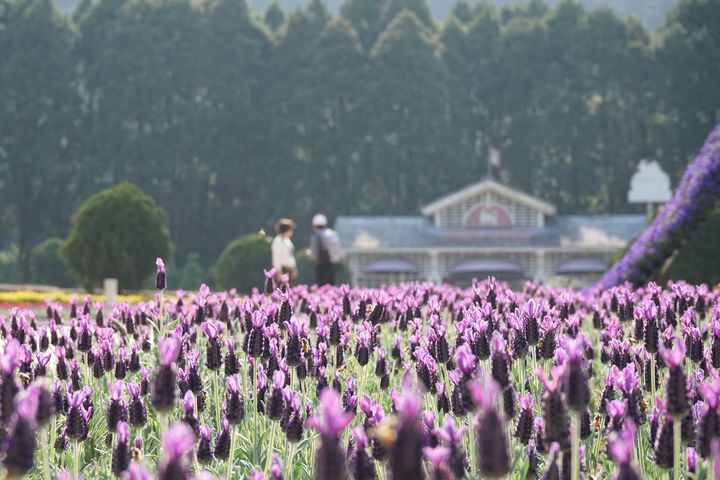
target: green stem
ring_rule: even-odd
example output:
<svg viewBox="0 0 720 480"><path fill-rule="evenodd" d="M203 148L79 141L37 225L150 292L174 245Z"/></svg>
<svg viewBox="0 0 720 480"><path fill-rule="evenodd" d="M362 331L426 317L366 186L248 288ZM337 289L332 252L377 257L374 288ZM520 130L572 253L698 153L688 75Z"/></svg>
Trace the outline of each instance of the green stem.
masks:
<svg viewBox="0 0 720 480"><path fill-rule="evenodd" d="M158 326L158 339L162 338L163 334L163 325L164 303L164 290L161 290L160 292L159 315L157 324Z"/></svg>
<svg viewBox="0 0 720 480"><path fill-rule="evenodd" d="M259 390L257 384L258 373L257 372L257 358L253 363L253 396L252 394L253 402L252 422L253 428L253 440L252 438L253 445L256 445L259 440L257 437L257 426L260 416L258 412L258 406L259 402L258 398ZM257 449L253 447L253 452L257 452Z"/></svg>
<svg viewBox="0 0 720 480"><path fill-rule="evenodd" d="M273 421L272 422L269 441L267 453L265 469L264 470L266 474L269 474L272 458L274 447L274 440L277 422ZM229 478L231 477L226 477Z"/></svg>
<svg viewBox="0 0 720 480"><path fill-rule="evenodd" d="M681 454L681 417L673 417L673 436L674 440L673 445L673 464L674 480L681 480L681 460L680 462Z"/></svg>
<svg viewBox="0 0 720 480"><path fill-rule="evenodd" d="M656 374L655 355L651 353L650 358L650 365L651 373L650 371L651 379L651 395L652 393L651 401L651 405L655 406L656 390Z"/></svg>
<svg viewBox="0 0 720 480"><path fill-rule="evenodd" d="M706 476L707 480L715 480L716 476L715 475L715 459L714 455L711 455L707 463L707 472Z"/></svg>
<svg viewBox="0 0 720 480"><path fill-rule="evenodd" d="M236 444L236 435L237 425L231 427L230 433L231 437L231 443L229 455L226 468L226 474L225 478L229 479L233 478L232 474L234 459Z"/></svg>
<svg viewBox="0 0 720 480"><path fill-rule="evenodd" d="M168 417L166 412L162 412L158 414L160 427L160 433L159 437L160 441L162 441L162 437L164 433L168 428Z"/></svg>
<svg viewBox="0 0 720 480"><path fill-rule="evenodd" d="M51 480L50 460L49 458L50 452L50 448L48 445L49 440L50 432L49 428L40 434L41 440L41 451L43 467L43 478L46 480Z"/></svg>
<svg viewBox="0 0 720 480"><path fill-rule="evenodd" d="M472 415L468 415L468 420L469 445L468 447L470 455L471 467L471 475L474 475L476 471L476 466L475 443L475 434Z"/></svg>
<svg viewBox="0 0 720 480"><path fill-rule="evenodd" d="M311 443L310 447L311 463L311 467L310 472L311 476L314 476L315 472L316 451L315 449L316 435L315 433L311 433Z"/></svg>
<svg viewBox="0 0 720 480"><path fill-rule="evenodd" d="M600 463L599 459L601 438L602 438L605 425L605 416L601 414L600 425L599 430L595 436L594 448L594 452L595 468L596 470Z"/></svg>
<svg viewBox="0 0 720 480"><path fill-rule="evenodd" d="M217 428L220 429L221 427L221 419L220 415L221 411L221 404L219 400L219 384L218 379L219 375L219 371L217 371L212 373L213 377L213 389L215 408L215 419Z"/></svg>
<svg viewBox="0 0 720 480"><path fill-rule="evenodd" d="M573 411L571 415L572 419L571 446L571 480L579 480L580 464L579 446L580 444L580 429L581 413Z"/></svg>
<svg viewBox="0 0 720 480"><path fill-rule="evenodd" d="M75 440L73 443L73 477L77 480L79 480L80 476L80 458L79 452L80 446L79 441Z"/></svg>

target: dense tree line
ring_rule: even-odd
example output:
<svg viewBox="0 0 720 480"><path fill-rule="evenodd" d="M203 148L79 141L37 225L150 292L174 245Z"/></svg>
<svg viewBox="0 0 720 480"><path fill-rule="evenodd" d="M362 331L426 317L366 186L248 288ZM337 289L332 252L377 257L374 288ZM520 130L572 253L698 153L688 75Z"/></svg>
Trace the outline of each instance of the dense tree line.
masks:
<svg viewBox="0 0 720 480"><path fill-rule="evenodd" d="M655 29L660 25L666 14L677 2L676 0L579 0L585 7L590 9L602 7L609 7L617 11L621 15L631 15L643 22L648 28ZM302 7L309 0L248 0L249 4L263 11L274 5L289 11ZM444 21L450 13L456 0L431 0L428 4L435 18ZM527 0L470 0L470 4L486 1L491 3L498 7L511 6L521 4ZM72 12L80 2L80 0L54 0L65 12ZM331 12L338 12L343 2L343 0L323 0ZM557 4L561 0L549 0L550 5Z"/></svg>
<svg viewBox="0 0 720 480"><path fill-rule="evenodd" d="M302 227L317 209L331 214L415 214L421 204L485 175L487 149L492 146L502 151L501 179L557 204L562 212L626 212L629 178L640 158L654 157L677 178L718 117L720 108L720 0L682 0L653 36L639 23L604 9L587 11L580 3L564 0L552 7L539 0L497 10L487 3L472 7L460 0L444 23L435 22L425 0L345 0L338 15L331 15L319 0L291 14L273 5L264 12L255 11L243 0L84 0L69 19L49 0L1 0L0 23L0 246L18 245L22 275L30 274L29 251L50 236L67 236L70 216L86 196L127 179L151 195L165 211L179 264L192 252L199 252L206 268L236 234L270 227L278 216L293 216Z"/></svg>

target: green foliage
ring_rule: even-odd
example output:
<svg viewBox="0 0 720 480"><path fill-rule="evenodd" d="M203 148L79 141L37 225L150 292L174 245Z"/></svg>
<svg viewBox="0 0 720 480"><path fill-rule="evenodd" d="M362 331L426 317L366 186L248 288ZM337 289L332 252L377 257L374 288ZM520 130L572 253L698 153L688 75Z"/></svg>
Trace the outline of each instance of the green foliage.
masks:
<svg viewBox="0 0 720 480"><path fill-rule="evenodd" d="M73 229L61 250L61 254L80 283L89 290L100 285L104 278L117 278L122 290L137 290L155 269L155 257L168 258L172 249L168 230L164 222L164 214L151 197L126 181L116 186L102 191L87 199L73 217Z"/></svg>
<svg viewBox="0 0 720 480"><path fill-rule="evenodd" d="M306 242L309 219L317 210L338 214L417 214L419 205L485 176L488 147L500 149L503 165L494 173L507 183L554 203L562 213L625 213L638 210L626 201L629 179L640 158L655 158L677 179L720 112L720 47L714 26L718 24L719 0L682 0L654 39L640 23L607 10L588 11L582 4L600 5L600 1L459 2L440 30L428 12L440 11L426 0L343 0L339 16L330 13L321 0L305 1L293 12L280 0L262 13L254 11L249 0L83 1L71 19L58 12L48 0L11 0L0 35L0 245L19 245L19 269L26 280L30 279L30 249L45 237L67 237L68 219L84 197L125 180L150 193L166 213L180 260L197 251L207 266L238 233L268 228L282 215L298 221L297 245Z"/></svg>
<svg viewBox="0 0 720 480"><path fill-rule="evenodd" d="M197 290L201 284L207 282L207 278L206 272L201 263L201 255L195 252L188 255L183 266L177 274L178 279L177 283L173 282L172 276L169 280L169 288L174 288L188 290Z"/></svg>
<svg viewBox="0 0 720 480"><path fill-rule="evenodd" d="M266 11L264 17L264 21L267 26L274 32L278 31L279 28L284 24L285 20L285 15L283 11L279 6L275 0Z"/></svg>
<svg viewBox="0 0 720 480"><path fill-rule="evenodd" d="M72 58L72 50L76 37L76 31L51 0L15 0L3 2L0 17L0 104L0 219L4 216L4 210L10 210L15 221L1 228L12 232L17 240L21 280L26 281L30 279L30 251L37 242L49 236L64 234L68 213L74 206L78 186L76 182L82 178L83 156L78 154L73 138L80 100L76 86L76 63Z"/></svg>
<svg viewBox="0 0 720 480"><path fill-rule="evenodd" d="M21 281L20 276L20 272L18 266L18 249L16 245L6 250L0 250L0 283L17 283Z"/></svg>
<svg viewBox="0 0 720 480"><path fill-rule="evenodd" d="M375 42L380 32L381 26L380 21L384 0L347 0L342 5L341 10L341 14L353 27L356 31L359 39L365 50L369 51Z"/></svg>
<svg viewBox="0 0 720 480"><path fill-rule="evenodd" d="M261 232L246 234L238 237L226 246L218 258L214 268L215 280L219 288L228 289L236 288L240 292L249 292L254 288L262 289L264 284L264 276L263 271L270 268L271 260L270 237Z"/></svg>
<svg viewBox="0 0 720 480"><path fill-rule="evenodd" d="M668 280L684 280L694 283L705 283L709 285L715 285L720 283L720 245L717 240L720 236L720 203L716 207L691 235L679 250L664 275L660 280L664 282Z"/></svg>
<svg viewBox="0 0 720 480"><path fill-rule="evenodd" d="M60 255L60 251L64 243L63 239L56 237L51 237L42 242L34 247L31 252L32 283L46 284L61 287L71 287L76 284L70 273L67 265Z"/></svg>

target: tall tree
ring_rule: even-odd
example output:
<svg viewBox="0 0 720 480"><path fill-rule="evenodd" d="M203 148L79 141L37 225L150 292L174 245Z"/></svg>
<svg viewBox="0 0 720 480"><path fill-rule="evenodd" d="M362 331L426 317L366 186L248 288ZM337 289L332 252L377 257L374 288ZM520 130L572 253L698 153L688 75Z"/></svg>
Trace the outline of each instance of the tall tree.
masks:
<svg viewBox="0 0 720 480"><path fill-rule="evenodd" d="M205 42L202 47L207 63L202 72L202 85L206 90L205 127L200 129L206 134L202 141L201 157L206 163L206 210L199 213L206 223L202 238L195 241L195 245L209 245L212 252L219 253L227 242L241 232L255 230L267 221L267 205L271 200L276 179L261 168L269 153L267 133L271 120L267 112L269 97L272 92L268 90L272 44L270 31L255 20L245 0L215 0L210 7L203 30Z"/></svg>
<svg viewBox="0 0 720 480"><path fill-rule="evenodd" d="M30 273L29 255L33 245L43 240L47 234L64 234L78 186L74 180L80 167L76 160L76 142L75 120L78 114L79 100L76 88L75 68L71 54L77 33L51 0L13 0L7 4L0 36L0 57L3 63L0 72L0 197L10 208L15 225L22 278L28 280Z"/></svg>
<svg viewBox="0 0 720 480"><path fill-rule="evenodd" d="M360 42L366 51L370 51L381 31L381 18L383 7L387 0L346 0L342 5L340 11L342 16L353 26L357 33Z"/></svg>
<svg viewBox="0 0 720 480"><path fill-rule="evenodd" d="M362 175L364 163L359 151L368 122L361 118L362 105L367 100L368 60L351 25L341 17L330 22L309 51L307 81L301 91L309 106L306 114L307 128L306 132L307 158L317 174L307 177L295 198L307 198L311 208L321 209L332 216L343 213L338 209L338 205L350 205L362 196L358 185ZM303 169L310 165L299 160L295 167ZM299 214L308 220L313 211L304 211Z"/></svg>
<svg viewBox="0 0 720 480"><path fill-rule="evenodd" d="M422 23L427 29L435 31L435 24L431 13L425 0L386 0L381 11L380 18L380 31L386 30L395 17L404 10L408 10L416 15L418 21Z"/></svg>
<svg viewBox="0 0 720 480"><path fill-rule="evenodd" d="M265 12L264 19L265 24L269 27L271 31L276 32L278 31L280 27L284 24L285 20L285 15L283 11L278 4L277 1L273 1L271 5L270 5Z"/></svg>
<svg viewBox="0 0 720 480"><path fill-rule="evenodd" d="M447 161L448 131L448 95L447 86L448 72L440 57L440 45L433 34L412 11L403 10L393 20L379 38L372 52L373 74L370 83L370 97L367 118L372 120L369 139L369 167L364 193L377 211L382 203L393 211L406 213L415 212L423 202L441 193L439 185L446 185L452 168L437 170L437 161Z"/></svg>
<svg viewBox="0 0 720 480"><path fill-rule="evenodd" d="M657 90L659 94L657 100L664 105L664 123L657 133L657 141L663 145L663 157L673 173L680 174L707 132L720 120L720 36L717 28L720 23L720 0L681 0L668 16L659 33L661 45L657 52L659 70Z"/></svg>

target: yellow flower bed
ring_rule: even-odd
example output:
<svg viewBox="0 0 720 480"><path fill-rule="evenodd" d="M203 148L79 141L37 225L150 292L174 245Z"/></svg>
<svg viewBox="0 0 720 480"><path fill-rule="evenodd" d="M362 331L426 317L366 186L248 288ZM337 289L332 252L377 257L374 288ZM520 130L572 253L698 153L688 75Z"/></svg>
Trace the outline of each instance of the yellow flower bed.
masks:
<svg viewBox="0 0 720 480"><path fill-rule="evenodd" d="M60 290L46 292L30 291L0 291L0 304L42 304L47 300L64 303L69 303L74 294L79 302L82 302L87 295L83 293L72 293ZM123 302L136 303L152 299L152 295L134 294L129 295L118 295L117 302ZM105 295L91 295L93 301L105 301Z"/></svg>

